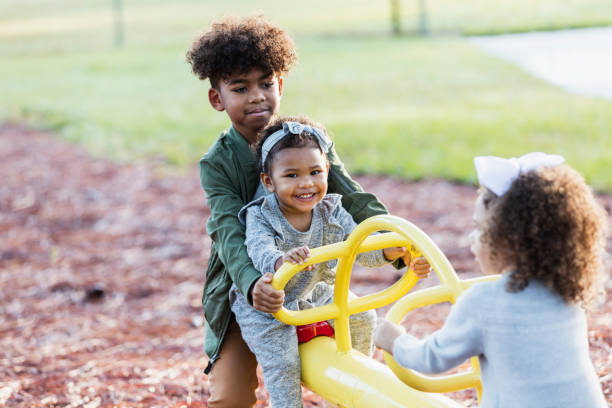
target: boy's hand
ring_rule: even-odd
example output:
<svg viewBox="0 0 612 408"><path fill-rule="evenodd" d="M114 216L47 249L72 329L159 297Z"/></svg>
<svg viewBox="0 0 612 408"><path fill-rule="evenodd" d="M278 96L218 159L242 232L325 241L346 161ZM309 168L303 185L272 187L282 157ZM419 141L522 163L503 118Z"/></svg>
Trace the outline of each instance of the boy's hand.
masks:
<svg viewBox="0 0 612 408"><path fill-rule="evenodd" d="M396 338L406 333L403 327L394 324L386 319L382 319L379 324L375 331L374 336L374 340L375 346L393 355L393 345Z"/></svg>
<svg viewBox="0 0 612 408"><path fill-rule="evenodd" d="M301 264L309 259L310 253L308 246L304 246L300 247L294 248L286 252L282 258L280 265L285 262L288 262L294 264ZM309 271L314 269L314 265L310 265L304 269Z"/></svg>
<svg viewBox="0 0 612 408"><path fill-rule="evenodd" d="M419 279L423 279L428 277L431 271L431 267L428 261L423 257L415 258L413 262L410 252L404 247L391 247L383 249L384 257L389 261L393 261L401 257L406 265L410 268L412 268Z"/></svg>
<svg viewBox="0 0 612 408"><path fill-rule="evenodd" d="M423 279L428 277L432 269L429 263L426 258L422 257L417 257L419 258L415 258L411 266L409 258L407 263L405 264L410 266L413 270L419 279ZM406 261L406 259L403 260Z"/></svg>
<svg viewBox="0 0 612 408"><path fill-rule="evenodd" d="M281 309L284 301L284 291L274 289L271 284L273 275L272 273L266 273L256 281L251 290L251 294L253 301L253 306L255 309L265 313L274 313Z"/></svg>
<svg viewBox="0 0 612 408"><path fill-rule="evenodd" d="M408 256L408 262L410 259L410 252L404 247L391 247L387 248L384 248L383 251L384 256L386 260L391 262L394 261L399 258L402 257ZM405 264L409 266L409 262Z"/></svg>

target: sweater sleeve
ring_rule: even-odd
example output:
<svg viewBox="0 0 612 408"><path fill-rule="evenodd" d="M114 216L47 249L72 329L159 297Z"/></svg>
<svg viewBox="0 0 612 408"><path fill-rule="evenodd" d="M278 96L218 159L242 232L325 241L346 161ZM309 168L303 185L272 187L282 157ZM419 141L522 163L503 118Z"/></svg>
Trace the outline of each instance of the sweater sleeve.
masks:
<svg viewBox="0 0 612 408"><path fill-rule="evenodd" d="M330 169L328 179L328 192L342 195L342 205L351 215L356 222L359 223L368 218L375 215L387 214L388 212L384 205L380 202L374 194L364 192L362 187L355 181L351 178L337 154L333 146L329 150L327 156L330 163Z"/></svg>
<svg viewBox="0 0 612 408"><path fill-rule="evenodd" d="M379 267L389 262L385 258L382 250L376 250L374 251L364 252L357 255L356 261L361 265L365 267ZM352 232L357 225L349 213L342 207L338 206L333 214L345 232L346 234L344 239Z"/></svg>
<svg viewBox="0 0 612 408"><path fill-rule="evenodd" d="M251 301L249 294L250 289L254 282L261 277L260 272L255 269L247 253L245 242L245 230L238 218L238 211L245 205L237 188L231 182L231 178L222 165L211 160L203 159L200 163L200 175L202 185L206 193L207 203L210 209L210 215L206 225L207 231L213 242L220 258L232 280L244 296Z"/></svg>
<svg viewBox="0 0 612 408"><path fill-rule="evenodd" d="M330 163L330 169L328 179L328 192L342 195L342 205L349 213L355 222L360 223L371 216L389 214L383 203L373 194L365 192L360 184L353 180L345 168L344 165L336 153L334 146L329 149L327 156ZM406 266L401 258L393 262L395 268L400 269Z"/></svg>
<svg viewBox="0 0 612 408"><path fill-rule="evenodd" d="M395 359L401 366L425 373L441 373L459 365L468 358L479 355L483 353L483 338L482 329L474 315L478 310L468 290L463 294L452 308L450 313L442 328L426 339L419 340L408 334L398 337L395 341L393 347L393 355Z"/></svg>
<svg viewBox="0 0 612 408"><path fill-rule="evenodd" d="M248 208L246 219L246 239L245 243L248 254L257 270L261 271L262 274L269 272L274 273L275 269L274 266L278 258L284 255L278 248L275 241L275 234L268 222L262 214L259 206L253 206Z"/></svg>

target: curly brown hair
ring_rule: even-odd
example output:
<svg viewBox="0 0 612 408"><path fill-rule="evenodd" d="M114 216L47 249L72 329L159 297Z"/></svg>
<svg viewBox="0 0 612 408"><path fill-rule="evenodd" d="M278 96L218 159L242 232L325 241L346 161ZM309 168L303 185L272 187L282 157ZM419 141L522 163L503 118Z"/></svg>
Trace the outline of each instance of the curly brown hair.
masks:
<svg viewBox="0 0 612 408"><path fill-rule="evenodd" d="M512 266L507 289L513 292L518 292L525 288L531 279L537 279L558 294L568 303L580 303L586 308L592 303L603 265L603 257L606 231L606 215L581 175L567 165L543 168L522 174L515 180L508 191L500 197L482 187L483 202L489 214L482 240L491 248L493 258L503 265Z"/></svg>
<svg viewBox="0 0 612 408"><path fill-rule="evenodd" d="M193 72L202 80L209 78L212 86L218 89L218 81L229 77L234 74L244 74L255 68L279 75L287 73L296 60L296 54L293 41L285 31L268 23L261 15L242 19L228 18L213 23L210 30L195 39L186 55L187 61L191 64Z"/></svg>
<svg viewBox="0 0 612 408"><path fill-rule="evenodd" d="M279 116L275 118L260 132L258 140L255 146L255 154L259 171L268 174L270 169L270 164L277 153L284 149L294 147L317 147L322 151L317 138L313 135L306 131L298 135L290 134L281 139L270 151L267 156L265 163L261 164L262 154L262 146L267 138L277 131L283 128L283 122L298 122L302 124L317 128L327 133L324 127L319 123L313 121L302 115L296 116ZM326 160L328 158L324 155Z"/></svg>

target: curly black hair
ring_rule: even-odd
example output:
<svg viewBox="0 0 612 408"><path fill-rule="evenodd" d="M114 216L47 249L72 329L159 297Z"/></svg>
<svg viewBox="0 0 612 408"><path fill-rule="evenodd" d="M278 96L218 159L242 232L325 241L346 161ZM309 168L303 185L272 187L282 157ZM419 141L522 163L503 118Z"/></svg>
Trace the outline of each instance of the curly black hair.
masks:
<svg viewBox="0 0 612 408"><path fill-rule="evenodd" d="M598 202L580 174L567 165L548 167L521 174L500 198L488 189L482 187L483 202L489 214L482 239L492 252L493 259L503 265L512 266L507 289L514 292L524 289L531 279L537 279L559 295L568 303L579 303L586 307L592 304L601 275L607 225L606 213Z"/></svg>
<svg viewBox="0 0 612 408"><path fill-rule="evenodd" d="M323 151L315 135L305 131L297 135L293 134L289 134L276 143L267 155L265 163L261 164L262 154L262 147L267 138L277 131L283 128L283 123L288 122L298 122L321 130L325 133L327 133L325 129L321 124L317 123L302 115L296 116L279 116L273 119L259 134L258 140L255 146L255 154L258 166L259 172L269 174L270 168L270 164L277 153L283 149L295 147L315 147ZM327 156L324 154L325 160L327 160Z"/></svg>
<svg viewBox="0 0 612 408"><path fill-rule="evenodd" d="M209 78L212 86L218 89L218 81L235 74L244 74L255 68L259 68L263 71L280 75L287 73L296 60L296 53L293 41L285 31L269 23L260 15L243 19L227 18L213 23L210 30L195 39L186 55L187 61L191 64L193 72L202 80Z"/></svg>

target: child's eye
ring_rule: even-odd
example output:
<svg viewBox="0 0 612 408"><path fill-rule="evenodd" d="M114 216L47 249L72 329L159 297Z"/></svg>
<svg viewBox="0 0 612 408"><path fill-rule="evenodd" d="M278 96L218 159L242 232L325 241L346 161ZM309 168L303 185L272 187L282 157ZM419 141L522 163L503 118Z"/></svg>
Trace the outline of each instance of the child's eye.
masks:
<svg viewBox="0 0 612 408"><path fill-rule="evenodd" d="M238 93L242 93L246 92L246 87L238 87L240 88L236 88L232 90L233 92Z"/></svg>
<svg viewBox="0 0 612 408"><path fill-rule="evenodd" d="M267 82L263 84L263 87L267 89L268 88L272 87L274 84L274 82Z"/></svg>
<svg viewBox="0 0 612 408"><path fill-rule="evenodd" d="M290 174L286 174L285 177L290 178L296 178L297 176L297 174L295 173L288 173Z"/></svg>
<svg viewBox="0 0 612 408"><path fill-rule="evenodd" d="M320 174L321 172L321 170L313 170L312 172L311 170L311 175L315 176L316 175Z"/></svg>

